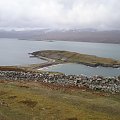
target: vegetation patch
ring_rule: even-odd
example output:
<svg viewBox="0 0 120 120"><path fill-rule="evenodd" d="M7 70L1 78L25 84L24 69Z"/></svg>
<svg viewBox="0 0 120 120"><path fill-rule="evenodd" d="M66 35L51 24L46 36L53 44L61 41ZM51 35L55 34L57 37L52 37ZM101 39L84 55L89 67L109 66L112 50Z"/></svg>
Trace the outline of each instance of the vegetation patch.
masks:
<svg viewBox="0 0 120 120"><path fill-rule="evenodd" d="M8 99L13 99L17 98L17 96L9 96Z"/></svg>
<svg viewBox="0 0 120 120"><path fill-rule="evenodd" d="M0 96L7 94L8 93L4 91L0 91Z"/></svg>
<svg viewBox="0 0 120 120"><path fill-rule="evenodd" d="M74 117L75 118L68 118L65 120L78 120L78 119Z"/></svg>
<svg viewBox="0 0 120 120"><path fill-rule="evenodd" d="M0 66L0 70L3 71L25 71L22 67L12 66Z"/></svg>
<svg viewBox="0 0 120 120"><path fill-rule="evenodd" d="M19 87L24 88L28 88L30 87L25 85L21 85Z"/></svg>
<svg viewBox="0 0 120 120"><path fill-rule="evenodd" d="M25 100L18 102L26 105L29 107L34 108L37 104L37 102L36 101L28 100Z"/></svg>

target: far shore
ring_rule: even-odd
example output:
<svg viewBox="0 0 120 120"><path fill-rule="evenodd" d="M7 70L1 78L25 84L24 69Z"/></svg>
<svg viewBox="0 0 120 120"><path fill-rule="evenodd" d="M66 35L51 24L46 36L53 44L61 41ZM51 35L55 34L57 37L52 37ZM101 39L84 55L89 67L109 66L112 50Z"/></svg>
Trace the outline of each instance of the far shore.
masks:
<svg viewBox="0 0 120 120"><path fill-rule="evenodd" d="M46 29L43 29L39 30L31 30L19 31L13 30L15 31L0 31L0 38L12 38L24 40L34 40L43 41L47 40L52 41L52 40L57 41L61 40L62 41L67 41L84 42L101 43L105 43L120 44L120 30L103 31L94 30L94 32L92 29L92 31L88 29L89 30L80 29L82 30L76 29L71 30L73 29L66 30L62 31L64 30L54 30Z"/></svg>
<svg viewBox="0 0 120 120"><path fill-rule="evenodd" d="M91 41L87 40L89 41L85 40L87 41L81 40L72 39L74 40L65 39L67 40L61 39L26 39L22 38L24 39L18 38L18 40L22 40L33 41L40 41L53 42L60 41L73 42L78 42L91 43L97 43L110 44L120 44L119 40L118 42L110 41L97 41L95 40ZM9 38L8 37L8 39L9 39Z"/></svg>

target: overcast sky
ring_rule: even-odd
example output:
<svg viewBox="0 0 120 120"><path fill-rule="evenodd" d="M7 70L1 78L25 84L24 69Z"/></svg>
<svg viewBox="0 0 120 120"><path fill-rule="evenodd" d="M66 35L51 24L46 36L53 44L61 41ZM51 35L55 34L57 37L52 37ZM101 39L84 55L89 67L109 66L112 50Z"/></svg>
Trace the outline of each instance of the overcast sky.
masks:
<svg viewBox="0 0 120 120"><path fill-rule="evenodd" d="M88 28L107 29L120 29L120 0L0 0L0 28Z"/></svg>

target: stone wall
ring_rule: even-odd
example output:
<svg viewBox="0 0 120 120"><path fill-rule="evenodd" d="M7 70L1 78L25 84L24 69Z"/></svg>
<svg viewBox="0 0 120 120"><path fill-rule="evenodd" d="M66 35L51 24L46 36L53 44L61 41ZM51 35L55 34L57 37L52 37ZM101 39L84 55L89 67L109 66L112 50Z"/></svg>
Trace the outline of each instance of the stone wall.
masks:
<svg viewBox="0 0 120 120"><path fill-rule="evenodd" d="M3 80L13 80L17 81L21 80L28 81L37 81L55 84L66 86L67 85L74 86L83 87L97 91L101 91L115 93L120 93L120 76L116 77L109 77L97 76L89 77L82 75L71 75L59 74L43 73L37 73L25 72L9 71L0 71L0 79Z"/></svg>

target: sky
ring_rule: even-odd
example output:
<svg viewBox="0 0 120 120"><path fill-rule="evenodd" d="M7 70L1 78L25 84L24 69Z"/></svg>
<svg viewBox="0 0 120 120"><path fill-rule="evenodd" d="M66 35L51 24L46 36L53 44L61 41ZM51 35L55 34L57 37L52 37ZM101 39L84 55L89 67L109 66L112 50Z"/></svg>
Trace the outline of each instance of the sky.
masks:
<svg viewBox="0 0 120 120"><path fill-rule="evenodd" d="M58 28L62 29L85 28L92 28L104 30L105 29L109 30L114 29L120 29L120 0L0 0L0 28L5 28L3 29L12 28L34 28Z"/></svg>

